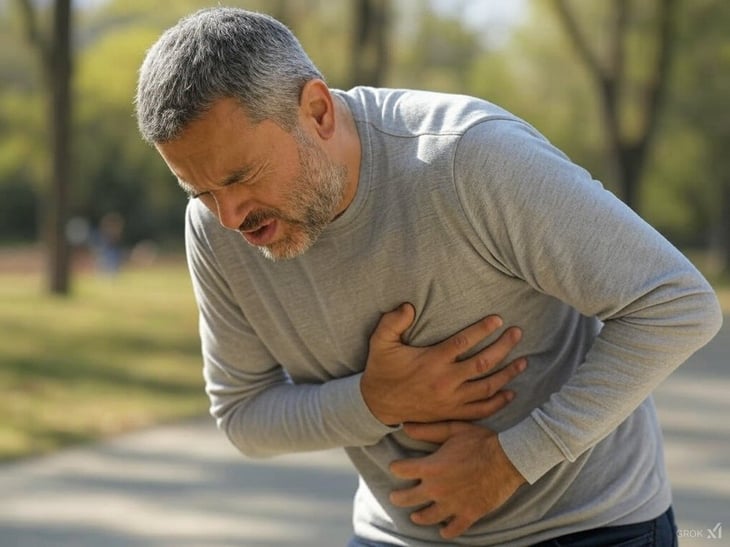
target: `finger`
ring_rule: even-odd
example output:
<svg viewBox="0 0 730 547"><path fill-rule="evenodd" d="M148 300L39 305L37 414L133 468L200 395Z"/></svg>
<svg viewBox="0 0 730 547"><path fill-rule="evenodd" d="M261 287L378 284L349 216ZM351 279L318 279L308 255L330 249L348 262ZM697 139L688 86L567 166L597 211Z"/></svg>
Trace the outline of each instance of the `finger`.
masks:
<svg viewBox="0 0 730 547"><path fill-rule="evenodd" d="M410 507L422 505L432 502L419 485L413 487L394 491L390 494L389 498L392 504L398 507Z"/></svg>
<svg viewBox="0 0 730 547"><path fill-rule="evenodd" d="M403 427L404 432L412 439L432 443L441 444L457 433L475 426L466 422L453 421L447 422L419 423L406 423ZM400 460L404 462L410 460Z"/></svg>
<svg viewBox="0 0 730 547"><path fill-rule="evenodd" d="M371 344L383 344L402 343L401 337L412 324L415 318L415 308L409 303L404 303L395 309L382 315L371 337Z"/></svg>
<svg viewBox="0 0 730 547"><path fill-rule="evenodd" d="M440 358L451 360L455 360L471 348L492 334L503 325L503 321L499 316L491 315L462 330L431 348L437 353Z"/></svg>
<svg viewBox="0 0 730 547"><path fill-rule="evenodd" d="M452 515L438 503L433 503L427 507L411 514L411 520L416 524L425 526L438 524L447 521Z"/></svg>
<svg viewBox="0 0 730 547"><path fill-rule="evenodd" d="M485 375L496 366L501 363L520 341L522 337L522 331L517 327L511 327L503 332L498 339L485 348L480 351L475 355L464 360L460 364L460 375L464 380L468 380Z"/></svg>
<svg viewBox="0 0 730 547"><path fill-rule="evenodd" d="M497 372L489 376L463 383L460 389L466 402L473 402L490 398L502 390L507 384L524 371L527 367L527 359L523 357L516 360Z"/></svg>
<svg viewBox="0 0 730 547"><path fill-rule="evenodd" d="M441 528L440 533L441 537L445 539L453 539L463 534L476 521L474 521L463 516L456 516L448 522L445 526Z"/></svg>
<svg viewBox="0 0 730 547"><path fill-rule="evenodd" d="M420 479L422 475L423 464L422 460L429 456L422 458L412 458L393 461L389 467L390 471L396 478L413 480Z"/></svg>
<svg viewBox="0 0 730 547"><path fill-rule="evenodd" d="M462 419L467 420L478 420L488 418L492 416L507 406L513 400L515 396L514 392L507 390L499 392L485 400L477 401L468 404L463 407L463 415Z"/></svg>

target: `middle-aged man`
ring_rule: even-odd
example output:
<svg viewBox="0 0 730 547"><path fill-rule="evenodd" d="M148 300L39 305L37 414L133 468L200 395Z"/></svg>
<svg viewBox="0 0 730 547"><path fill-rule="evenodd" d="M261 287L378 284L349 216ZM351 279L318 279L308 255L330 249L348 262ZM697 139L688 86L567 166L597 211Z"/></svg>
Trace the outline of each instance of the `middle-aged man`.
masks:
<svg viewBox="0 0 730 547"><path fill-rule="evenodd" d="M330 89L290 31L270 17L238 9L213 8L190 15L165 33L149 51L140 72L136 111L143 138L153 143L191 199L187 212L186 248L199 310L205 380L213 414L236 448L254 457L343 446L362 477L355 500L353 545L673 545L676 541L660 431L650 392L718 330L722 315L711 287L681 253L525 122L494 105L474 98L417 91L359 87L346 91Z"/></svg>

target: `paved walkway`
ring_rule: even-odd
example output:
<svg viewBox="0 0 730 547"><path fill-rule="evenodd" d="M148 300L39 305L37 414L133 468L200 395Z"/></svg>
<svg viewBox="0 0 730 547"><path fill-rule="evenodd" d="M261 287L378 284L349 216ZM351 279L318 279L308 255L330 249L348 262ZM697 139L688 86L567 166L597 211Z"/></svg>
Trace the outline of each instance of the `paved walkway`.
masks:
<svg viewBox="0 0 730 547"><path fill-rule="evenodd" d="M0 466L0 547L343 547L350 534L351 499L357 479L343 455L337 451L282 457L264 461L242 460L207 418L126 435L102 444L66 451L52 456ZM730 544L730 324L719 336L669 379L656 394L665 430L668 466L674 486L675 504L683 547L710 547Z"/></svg>

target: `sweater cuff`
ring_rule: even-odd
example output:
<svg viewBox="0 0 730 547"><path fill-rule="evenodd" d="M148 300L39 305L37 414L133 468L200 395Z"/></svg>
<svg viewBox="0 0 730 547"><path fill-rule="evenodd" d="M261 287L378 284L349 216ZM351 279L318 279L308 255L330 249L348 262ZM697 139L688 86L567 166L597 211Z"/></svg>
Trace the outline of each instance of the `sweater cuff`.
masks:
<svg viewBox="0 0 730 547"><path fill-rule="evenodd" d="M529 484L533 484L553 467L567 458L547 433L532 416L528 417L511 428L498 434L499 441L508 458Z"/></svg>
<svg viewBox="0 0 730 547"><path fill-rule="evenodd" d="M400 427L391 427L380 422L372 413L365 402L360 389L361 373L354 375L327 382L321 385L323 398L327 406L325 413L330 416L335 417L335 421L349 430L346 436L351 438L349 446L366 446L376 444L386 435L398 431Z"/></svg>

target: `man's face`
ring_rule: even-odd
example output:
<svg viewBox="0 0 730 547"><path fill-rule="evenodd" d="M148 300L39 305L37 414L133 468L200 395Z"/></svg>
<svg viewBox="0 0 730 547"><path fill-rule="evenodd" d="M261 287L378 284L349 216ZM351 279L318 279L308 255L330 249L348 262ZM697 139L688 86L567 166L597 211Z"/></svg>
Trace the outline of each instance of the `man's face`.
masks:
<svg viewBox="0 0 730 547"><path fill-rule="evenodd" d="M236 102L230 98L216 102L201 118L191 123L177 140L156 145L158 150L191 198L200 200L216 215L223 226L240 232L244 239L272 260L292 258L300 255L308 249L342 208L347 180L347 168L331 161L323 149L299 126L290 134L268 119L254 126Z"/></svg>

